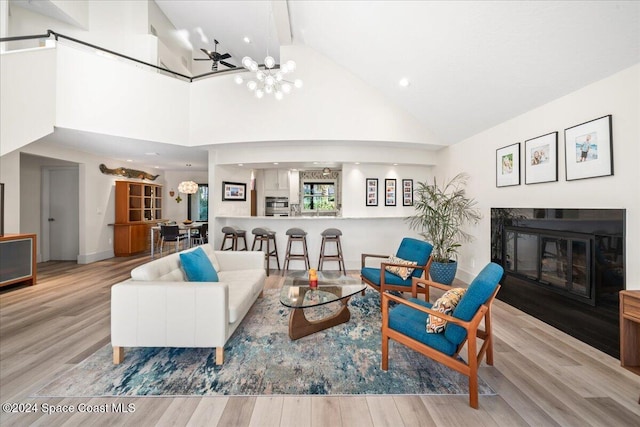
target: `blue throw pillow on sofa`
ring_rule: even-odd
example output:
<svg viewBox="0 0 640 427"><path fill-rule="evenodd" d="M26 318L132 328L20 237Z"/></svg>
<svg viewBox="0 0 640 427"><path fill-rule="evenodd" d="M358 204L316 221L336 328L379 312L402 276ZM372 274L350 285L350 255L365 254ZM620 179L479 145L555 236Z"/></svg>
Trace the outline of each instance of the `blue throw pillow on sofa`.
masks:
<svg viewBox="0 0 640 427"><path fill-rule="evenodd" d="M190 252L182 253L179 254L182 267L189 281L196 282L218 282L219 280L217 273L211 262L205 253L199 246L198 248Z"/></svg>

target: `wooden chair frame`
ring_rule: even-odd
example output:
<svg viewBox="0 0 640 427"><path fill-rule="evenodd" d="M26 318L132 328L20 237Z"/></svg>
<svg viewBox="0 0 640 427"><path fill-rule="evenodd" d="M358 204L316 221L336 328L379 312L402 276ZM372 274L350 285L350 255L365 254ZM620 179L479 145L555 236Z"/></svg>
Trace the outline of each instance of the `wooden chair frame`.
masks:
<svg viewBox="0 0 640 427"><path fill-rule="evenodd" d="M478 408L478 368L484 356L488 365L493 365L493 344L491 320L491 306L500 288L499 284L485 304L481 305L479 309L470 321L464 321L387 293L381 293L382 299L382 370L388 371L388 357L389 339L392 339L434 360L447 366L468 377L470 406L476 409ZM467 332L467 337L458 347L455 353L450 356L396 331L389 328L389 304L390 300L405 305L428 314L432 314L464 328ZM427 302L429 299L429 288L433 287L447 291L452 287L429 280L414 278L412 282L412 296L416 299L418 291L418 284L423 284L426 291L425 295ZM467 343L467 364L459 360L458 355ZM477 346L477 339L468 340L470 336L479 338L484 341L478 350ZM480 328L480 324L484 318L484 330Z"/></svg>
<svg viewBox="0 0 640 427"><path fill-rule="evenodd" d="M365 277L361 276L361 280L382 294L387 291L393 291L406 292L411 288L413 294L414 280L419 278L413 277L411 287L405 286L386 284L385 281L385 272L387 266L394 266L407 267L407 265L394 263L382 262L380 265L380 286L366 279ZM409 266L412 268L422 270L421 277L429 278L429 272L432 261L432 257L430 256L425 266ZM365 268L366 258L381 258L388 259L389 255L365 254L361 254L361 268ZM428 296L429 292L427 287L423 288L419 287L415 291L425 295L425 301L428 301Z"/></svg>

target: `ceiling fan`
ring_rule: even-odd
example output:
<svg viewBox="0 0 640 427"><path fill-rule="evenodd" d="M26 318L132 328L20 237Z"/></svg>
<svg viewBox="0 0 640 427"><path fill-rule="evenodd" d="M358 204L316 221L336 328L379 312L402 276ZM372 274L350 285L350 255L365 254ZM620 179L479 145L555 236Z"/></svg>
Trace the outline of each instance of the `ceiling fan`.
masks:
<svg viewBox="0 0 640 427"><path fill-rule="evenodd" d="M217 45L220 43L214 39L215 46L214 47L214 51L210 51L203 48L199 49L206 54L209 58L194 58L195 61L207 61L212 60L212 71L217 71L218 63L220 63L230 68L236 68L236 66L223 60L232 57L229 53L222 54L217 52Z"/></svg>

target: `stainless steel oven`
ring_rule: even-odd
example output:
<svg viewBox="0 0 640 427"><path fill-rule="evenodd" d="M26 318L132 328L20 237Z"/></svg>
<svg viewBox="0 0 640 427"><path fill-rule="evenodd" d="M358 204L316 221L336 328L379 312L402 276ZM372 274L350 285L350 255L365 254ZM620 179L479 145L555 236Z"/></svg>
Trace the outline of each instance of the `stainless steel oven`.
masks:
<svg viewBox="0 0 640 427"><path fill-rule="evenodd" d="M265 216L289 216L289 204L288 197L265 197Z"/></svg>

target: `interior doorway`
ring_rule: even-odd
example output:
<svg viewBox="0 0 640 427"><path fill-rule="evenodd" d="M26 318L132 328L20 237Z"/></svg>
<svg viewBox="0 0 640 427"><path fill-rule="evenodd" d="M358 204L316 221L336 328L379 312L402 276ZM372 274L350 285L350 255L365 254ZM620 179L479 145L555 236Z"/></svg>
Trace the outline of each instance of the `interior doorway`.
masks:
<svg viewBox="0 0 640 427"><path fill-rule="evenodd" d="M79 250L79 170L77 166L70 167L52 167L43 169L42 190L42 261L77 261Z"/></svg>

